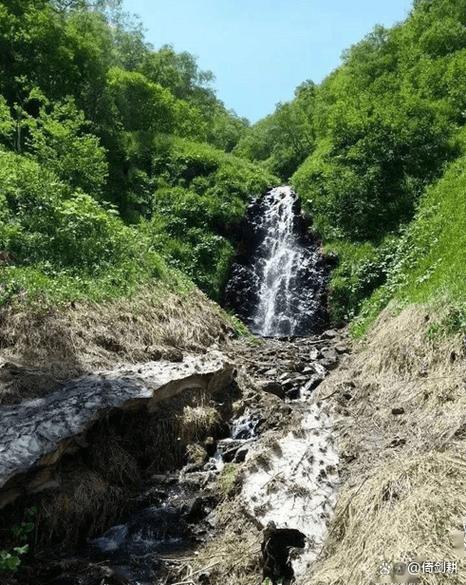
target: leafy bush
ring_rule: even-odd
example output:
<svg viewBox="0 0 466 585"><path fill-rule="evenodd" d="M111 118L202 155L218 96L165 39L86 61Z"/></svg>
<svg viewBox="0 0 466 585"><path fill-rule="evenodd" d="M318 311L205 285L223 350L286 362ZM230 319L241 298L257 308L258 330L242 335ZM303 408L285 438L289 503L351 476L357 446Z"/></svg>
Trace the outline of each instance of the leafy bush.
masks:
<svg viewBox="0 0 466 585"><path fill-rule="evenodd" d="M158 139L152 163L155 187L149 226L154 247L174 266L189 275L197 285L215 299L219 299L228 272L231 259L234 253L235 228L244 216L246 206L251 196L263 193L274 178L261 168L222 152L207 145L167 137Z"/></svg>
<svg viewBox="0 0 466 585"><path fill-rule="evenodd" d="M0 572L16 572L20 566L22 561L22 557L29 551L29 545L27 542L34 528L34 523L35 515L37 511L35 507L26 509L24 521L19 524L12 527L10 531L10 538L12 542L11 548L0 550Z"/></svg>
<svg viewBox="0 0 466 585"><path fill-rule="evenodd" d="M372 99L364 108L359 101L357 110L342 102L334 106L327 137L294 175L293 181L298 191L309 200L308 211L314 215L317 227L325 236L347 238L354 241L380 238L411 218L418 198L425 187L439 171L439 165L448 158L450 149L448 127L434 109L411 98L408 102L387 103L379 98L380 104L377 109Z"/></svg>
<svg viewBox="0 0 466 585"><path fill-rule="evenodd" d="M27 141L27 145L37 161L45 168L53 172L66 184L72 189L80 189L96 195L101 193L107 180L108 166L105 155L105 150L100 146L100 142L97 137L86 131L87 123L83 113L77 109L72 99L68 99L63 102L58 102L51 107L43 106L37 118L29 118L28 123L29 136Z"/></svg>
<svg viewBox="0 0 466 585"><path fill-rule="evenodd" d="M18 155L0 153L0 189L4 199L2 223L0 225L0 244L2 249L10 251L17 262L27 264L46 262L58 268L72 268L77 270L94 271L103 266L120 264L134 246L131 230L123 225L112 208L105 209L95 199L79 191L66 197L67 191L57 177L34 162Z"/></svg>
<svg viewBox="0 0 466 585"><path fill-rule="evenodd" d="M358 312L364 300L368 297L379 287L385 283L393 262L397 243L396 238L388 238L378 248L369 242L355 244L350 242L338 241L331 242L326 245L326 251L336 255L338 259L338 265L332 272L330 284L330 299L331 317L336 322L341 322L353 318Z"/></svg>
<svg viewBox="0 0 466 585"><path fill-rule="evenodd" d="M3 269L1 274L2 298L4 303L20 290L25 290L34 294L42 288L58 298L78 297L87 291L95 298L95 290L101 285L103 296L127 290L139 280L163 276L165 269L162 260L151 248L149 238L136 228L125 226L115 209L108 205L104 206L88 195L79 191L71 194L53 173L45 170L36 162L23 156L0 152L0 250L9 254L13 265Z"/></svg>

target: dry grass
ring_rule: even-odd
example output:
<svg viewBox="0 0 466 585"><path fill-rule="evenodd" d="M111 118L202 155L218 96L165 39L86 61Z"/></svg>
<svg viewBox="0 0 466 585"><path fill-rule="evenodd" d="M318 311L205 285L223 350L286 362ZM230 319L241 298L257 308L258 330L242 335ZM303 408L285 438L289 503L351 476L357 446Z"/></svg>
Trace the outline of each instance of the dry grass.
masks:
<svg viewBox="0 0 466 585"><path fill-rule="evenodd" d="M187 445L186 450L187 462L196 465L203 465L208 459L208 455L206 450L200 444L196 443L191 444Z"/></svg>
<svg viewBox="0 0 466 585"><path fill-rule="evenodd" d="M127 428L125 434L125 442L138 446L138 454L140 459L148 469L150 473L156 473L175 470L185 464L191 454L187 451L188 445L192 451L195 443L202 443L207 437L216 435L221 421L221 416L218 410L205 404L206 398L203 391L187 391L169 401L161 403L159 409L153 412L148 419L144 414L139 422L136 418Z"/></svg>
<svg viewBox="0 0 466 585"><path fill-rule="evenodd" d="M39 507L38 533L42 542L60 542L60 546L72 545L88 536L94 536L102 532L115 521L125 511L126 501L126 491L122 488L111 485L101 477L98 473L88 470L79 469L64 476L61 491L42 500Z"/></svg>
<svg viewBox="0 0 466 585"><path fill-rule="evenodd" d="M89 464L93 470L101 476L106 481L113 485L129 488L141 480L141 472L139 468L137 459L134 454L130 452L122 446L120 437L112 430L108 430L97 435L93 440L88 452ZM131 445L133 452L138 446Z"/></svg>
<svg viewBox="0 0 466 585"><path fill-rule="evenodd" d="M46 394L56 387L57 382L96 369L110 367L116 363L126 362L135 363L166 357L170 359L173 351L185 350L201 352L210 345L225 340L231 330L220 308L195 289L180 295L160 285L158 290L145 289L131 299L123 299L100 304L75 304L55 310L45 310L41 313L27 306L3 309L0 313L0 367L8 361L16 365L12 368L9 364L0 369L0 403L9 403Z"/></svg>
<svg viewBox="0 0 466 585"><path fill-rule="evenodd" d="M224 501L216 510L217 526L218 535L202 549L195 562L195 570L207 570L209 574L209 583L220 583L224 585L256 585L261 582L261 551L260 546L262 539L262 532L242 508L239 498Z"/></svg>
<svg viewBox="0 0 466 585"><path fill-rule="evenodd" d="M326 544L308 580L311 585L359 585L378 581L377 571L381 560L402 561L405 554L414 553L424 560L440 561L458 559L458 553L451 544L451 533L460 530L466 514L466 353L462 337L430 339L427 334L433 318L426 307L411 307L395 317L386 311L378 321L364 345L360 346L344 365L319 388L317 399L330 395L340 417L337 426L343 455L349 463L345 469L346 475ZM460 574L444 578L452 584L466 583L466 576ZM436 575L424 575L420 582L437 583L443 578ZM393 414L394 409L403 409L402 414Z"/></svg>
<svg viewBox="0 0 466 585"><path fill-rule="evenodd" d="M221 422L221 416L219 412L216 408L209 406L191 406L189 405L184 407L182 414L180 415L181 429L181 435L185 442L200 440L211 434L215 434Z"/></svg>

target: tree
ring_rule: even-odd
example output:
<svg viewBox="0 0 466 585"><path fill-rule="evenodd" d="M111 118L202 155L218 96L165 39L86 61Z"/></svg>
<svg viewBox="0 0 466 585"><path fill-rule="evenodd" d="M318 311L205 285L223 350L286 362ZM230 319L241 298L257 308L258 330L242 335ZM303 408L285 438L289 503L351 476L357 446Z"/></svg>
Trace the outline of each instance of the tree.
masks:
<svg viewBox="0 0 466 585"><path fill-rule="evenodd" d="M78 188L98 197L102 192L106 182L108 172L105 151L101 146L98 138L85 130L89 125L86 121L84 114L76 108L74 101L70 98L63 102L59 102L50 107L45 106L41 108L39 116L30 123L28 147L40 164L51 170L73 190Z"/></svg>

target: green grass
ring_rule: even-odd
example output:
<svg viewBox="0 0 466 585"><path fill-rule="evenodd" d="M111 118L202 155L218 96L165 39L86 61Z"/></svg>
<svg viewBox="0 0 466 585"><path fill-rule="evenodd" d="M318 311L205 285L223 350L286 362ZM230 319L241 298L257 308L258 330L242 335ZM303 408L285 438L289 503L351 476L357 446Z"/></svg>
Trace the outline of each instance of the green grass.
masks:
<svg viewBox="0 0 466 585"><path fill-rule="evenodd" d="M335 254L338 258L338 264L331 274L330 287L330 315L333 322L339 322L354 318L366 298L378 287L384 283L393 256L394 238L387 238L378 246L370 242L363 242L357 243L344 240L336 240L328 242L325 246L325 252Z"/></svg>
<svg viewBox="0 0 466 585"><path fill-rule="evenodd" d="M387 283L373 294L364 304L360 315L353 325L353 330L356 335L363 335L382 309L390 302L401 308L407 304L426 303L449 308L442 327L447 332L466 330L466 155L449 166L441 179L429 188L421 199L417 213L398 244L393 264L389 272Z"/></svg>
<svg viewBox="0 0 466 585"><path fill-rule="evenodd" d="M5 305L18 303L22 304L35 305L42 307L62 305L77 301L84 302L103 302L114 299L132 296L137 290L146 285L162 284L181 294L187 292L192 289L194 285L185 275L174 269L168 268L161 258L157 257L150 270L132 263L102 271L96 276L88 274L77 275L72 273L52 271L39 265L35 266L17 267L13 266L3 267L0 273L0 308Z"/></svg>
<svg viewBox="0 0 466 585"><path fill-rule="evenodd" d="M239 466L235 464L231 463L226 463L218 479L218 487L221 493L224 497L228 497L232 496L236 492L239 487Z"/></svg>

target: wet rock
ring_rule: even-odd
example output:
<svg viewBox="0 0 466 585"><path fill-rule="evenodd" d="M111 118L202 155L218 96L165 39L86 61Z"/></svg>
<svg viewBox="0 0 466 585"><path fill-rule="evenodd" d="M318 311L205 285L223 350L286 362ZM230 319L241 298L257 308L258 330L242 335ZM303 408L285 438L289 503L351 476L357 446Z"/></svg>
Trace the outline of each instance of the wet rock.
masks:
<svg viewBox="0 0 466 585"><path fill-rule="evenodd" d="M339 353L337 354L342 354L349 353L350 350L348 345L344 344L345 343L340 343L335 346L335 350Z"/></svg>
<svg viewBox="0 0 466 585"><path fill-rule="evenodd" d="M202 471L194 472L181 476L179 481L180 485L184 487L193 491L200 491L204 489L209 483L215 480L216 475L214 471L206 471Z"/></svg>
<svg viewBox="0 0 466 585"><path fill-rule="evenodd" d="M307 382L308 378L308 376L304 375L296 375L298 376L293 376L293 378L292 379L294 384L298 384L302 385L303 383Z"/></svg>
<svg viewBox="0 0 466 585"><path fill-rule="evenodd" d="M322 333L322 338L329 339L333 339L338 337L339 335L339 333L334 329L330 329L325 331Z"/></svg>
<svg viewBox="0 0 466 585"><path fill-rule="evenodd" d="M149 477L149 482L153 484L170 485L176 484L179 480L179 473L169 473L167 474L154 474Z"/></svg>
<svg viewBox="0 0 466 585"><path fill-rule="evenodd" d="M217 473L219 470L218 462L216 459L212 458L204 465L203 470L207 472Z"/></svg>
<svg viewBox="0 0 466 585"><path fill-rule="evenodd" d="M293 387L293 388L287 391L286 393L286 397L291 400L296 400L300 398L300 388L298 387Z"/></svg>
<svg viewBox="0 0 466 585"><path fill-rule="evenodd" d="M338 361L338 355L335 349L331 348L326 348L321 351L321 353L322 357L326 360Z"/></svg>
<svg viewBox="0 0 466 585"><path fill-rule="evenodd" d="M203 443L203 446L208 456L211 457L213 456L216 450L216 442L214 438L210 436L208 437L207 437Z"/></svg>
<svg viewBox="0 0 466 585"><path fill-rule="evenodd" d="M321 384L324 379L324 377L316 374L305 384L302 390L304 392L310 392L314 390Z"/></svg>
<svg viewBox="0 0 466 585"><path fill-rule="evenodd" d="M217 498L212 495L201 495L193 499L187 506L184 517L188 523L194 523L199 522L207 517L213 510L216 506L218 502Z"/></svg>
<svg viewBox="0 0 466 585"><path fill-rule="evenodd" d="M233 461L237 453L240 448L244 447L244 440L225 439L218 442L217 447L217 452L222 458L224 462L228 463Z"/></svg>
<svg viewBox="0 0 466 585"><path fill-rule="evenodd" d="M284 385L277 381L264 381L261 385L261 390L268 393L273 394L283 399L285 396L285 390Z"/></svg>
<svg viewBox="0 0 466 585"><path fill-rule="evenodd" d="M332 370L337 367L338 363L337 360L329 359L322 359L320 363L322 367L323 367L328 371Z"/></svg>
<svg viewBox="0 0 466 585"><path fill-rule="evenodd" d="M312 366L314 366L314 370L316 374L320 375L321 377L325 377L327 373L327 370L322 363L316 363Z"/></svg>
<svg viewBox="0 0 466 585"><path fill-rule="evenodd" d="M236 453L234 459L234 463L243 463L246 459L247 456L249 452L249 447L245 446L242 446L244 447L239 448Z"/></svg>
<svg viewBox="0 0 466 585"><path fill-rule="evenodd" d="M270 523L264 531L263 541L261 546L263 573L263 579L270 579L273 585L278 585L278 583L288 584L292 582L294 574L290 559L290 548L305 548L305 538L304 534L297 530L288 528L278 529L274 523Z"/></svg>
<svg viewBox="0 0 466 585"><path fill-rule="evenodd" d="M145 508L153 506L161 506L166 500L168 496L168 491L160 488L161 487L152 486L144 492L140 494L133 500L135 505L141 508Z"/></svg>
<svg viewBox="0 0 466 585"><path fill-rule="evenodd" d="M182 474L186 474L199 472L203 469L204 463L189 463L183 467L181 471Z"/></svg>
<svg viewBox="0 0 466 585"><path fill-rule="evenodd" d="M298 361L293 364L293 370L297 372L303 372L306 366L306 363L302 361Z"/></svg>
<svg viewBox="0 0 466 585"><path fill-rule="evenodd" d="M393 415L397 416L402 415L405 413L405 409L402 407L393 407L391 411L392 415Z"/></svg>

